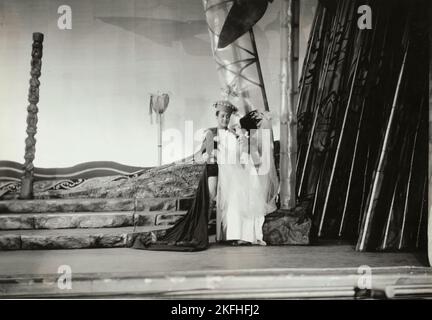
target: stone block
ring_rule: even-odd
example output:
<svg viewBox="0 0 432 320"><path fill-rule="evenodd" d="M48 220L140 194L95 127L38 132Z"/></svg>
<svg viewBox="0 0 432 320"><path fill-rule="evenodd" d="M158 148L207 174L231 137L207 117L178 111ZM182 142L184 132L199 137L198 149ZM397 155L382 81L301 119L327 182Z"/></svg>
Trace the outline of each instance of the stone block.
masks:
<svg viewBox="0 0 432 320"><path fill-rule="evenodd" d="M89 235L83 234L78 234L64 235L60 234L58 235L22 235L21 238L22 245L21 246L22 249L30 250L57 249L69 249L90 248L94 247L97 242L97 237Z"/></svg>
<svg viewBox="0 0 432 320"><path fill-rule="evenodd" d="M269 245L307 245L311 243L309 237L312 224L311 219L306 217L299 217L287 215L280 215L276 217L267 218L263 226L263 240Z"/></svg>
<svg viewBox="0 0 432 320"><path fill-rule="evenodd" d="M18 230L33 229L34 227L34 216L29 214L11 214L1 215L0 213L0 230Z"/></svg>
<svg viewBox="0 0 432 320"><path fill-rule="evenodd" d="M178 211L174 213L168 213L160 214L156 215L155 224L156 226L171 225L175 224L178 220L184 216L185 212L180 212Z"/></svg>
<svg viewBox="0 0 432 320"><path fill-rule="evenodd" d="M41 214L36 216L35 221L35 229L52 229L75 228L104 228L133 226L133 212L124 212L104 213L91 213L47 214Z"/></svg>
<svg viewBox="0 0 432 320"><path fill-rule="evenodd" d="M156 215L152 212L146 211L148 212L136 212L134 215L134 224L138 226L154 226L155 224Z"/></svg>
<svg viewBox="0 0 432 320"><path fill-rule="evenodd" d="M0 235L0 250L17 250L21 249L21 236L17 234L3 234L5 235Z"/></svg>
<svg viewBox="0 0 432 320"><path fill-rule="evenodd" d="M137 198L136 201L136 211L150 211L171 210L176 210L177 200L174 198Z"/></svg>
<svg viewBox="0 0 432 320"><path fill-rule="evenodd" d="M134 199L52 199L48 200L14 200L0 201L0 213L47 213L70 212L96 212L119 211L134 211Z"/></svg>
<svg viewBox="0 0 432 320"><path fill-rule="evenodd" d="M133 226L133 212L118 212L120 213L101 214L97 214L83 215L76 218L76 224L77 228L108 228Z"/></svg>
<svg viewBox="0 0 432 320"><path fill-rule="evenodd" d="M99 236L95 245L96 247L101 248L110 248L121 247L125 247L126 244L127 234L125 233L121 234L104 234Z"/></svg>
<svg viewBox="0 0 432 320"><path fill-rule="evenodd" d="M156 229L152 231L140 231L128 233L126 236L126 247L130 248L131 247L132 247L137 237L142 238L152 238L152 233L156 236L157 240L163 237L166 233L166 229Z"/></svg>

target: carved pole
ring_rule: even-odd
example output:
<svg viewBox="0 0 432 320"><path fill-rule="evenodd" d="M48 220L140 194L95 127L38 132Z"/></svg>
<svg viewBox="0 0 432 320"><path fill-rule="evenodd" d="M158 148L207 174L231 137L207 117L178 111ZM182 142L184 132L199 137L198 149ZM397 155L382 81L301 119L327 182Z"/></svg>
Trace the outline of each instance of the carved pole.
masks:
<svg viewBox="0 0 432 320"><path fill-rule="evenodd" d="M42 55L42 50L43 48L42 43L45 36L41 33L33 33L32 57L31 64L31 69L30 76L31 74L29 93L28 97L29 105L27 109L28 113L27 118L27 138L25 139L24 174L21 181L21 199L29 199L33 198L33 180L34 168L33 161L35 157L35 146L36 142L35 135L37 131L37 122L38 120L37 115L38 111L37 104L39 100L39 89L40 83L38 79L41 75Z"/></svg>

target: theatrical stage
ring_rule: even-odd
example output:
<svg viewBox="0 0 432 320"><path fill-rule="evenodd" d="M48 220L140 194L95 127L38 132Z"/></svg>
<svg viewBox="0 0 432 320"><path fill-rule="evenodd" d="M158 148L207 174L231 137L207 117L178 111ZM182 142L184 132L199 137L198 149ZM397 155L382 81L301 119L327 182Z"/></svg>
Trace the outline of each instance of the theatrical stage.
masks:
<svg viewBox="0 0 432 320"><path fill-rule="evenodd" d="M355 299L386 298L425 298L432 287L432 271L426 267L427 257L424 252L363 253L355 251L353 245L334 242L324 242L318 245L306 246L232 247L213 244L208 250L201 252L179 254L174 252L140 251L129 249L44 250L0 252L0 284L2 297L102 298L186 299L207 298L229 299L244 298L280 299L295 298L332 298ZM57 283L59 275L53 266L68 265L73 269L73 285L71 290L60 290ZM370 286L369 290L362 289L362 284ZM369 274L371 278L363 278Z"/></svg>
<svg viewBox="0 0 432 320"><path fill-rule="evenodd" d="M128 1L104 4L79 0L57 12L57 3L24 0L0 2L0 35L7 45L0 52L0 61L18 61L4 66L0 79L0 142L0 298L142 298L147 299L252 298L340 298L345 299L432 298L432 226L430 208L431 147L430 124L432 101L430 1L380 1L324 0L227 1L221 0L178 0ZM215 126L212 104L221 98L237 106L242 116L255 110L272 118L273 153L280 186L276 210L267 215L262 229L266 246L228 246L215 243L212 235L209 249L197 252L164 252L130 249L137 238L162 236L186 216L193 205L199 180L203 171L202 131ZM67 289L67 277L72 277L72 286Z"/></svg>

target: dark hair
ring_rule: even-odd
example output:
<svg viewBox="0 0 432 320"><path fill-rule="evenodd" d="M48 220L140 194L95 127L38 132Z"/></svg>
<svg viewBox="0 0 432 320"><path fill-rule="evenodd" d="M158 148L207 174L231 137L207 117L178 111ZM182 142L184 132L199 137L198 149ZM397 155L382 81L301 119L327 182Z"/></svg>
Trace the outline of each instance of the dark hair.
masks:
<svg viewBox="0 0 432 320"><path fill-rule="evenodd" d="M258 123L263 120L263 115L256 110L252 110L254 111L251 111L243 117L241 118L239 122L240 122L241 128L249 130L254 129L258 129Z"/></svg>

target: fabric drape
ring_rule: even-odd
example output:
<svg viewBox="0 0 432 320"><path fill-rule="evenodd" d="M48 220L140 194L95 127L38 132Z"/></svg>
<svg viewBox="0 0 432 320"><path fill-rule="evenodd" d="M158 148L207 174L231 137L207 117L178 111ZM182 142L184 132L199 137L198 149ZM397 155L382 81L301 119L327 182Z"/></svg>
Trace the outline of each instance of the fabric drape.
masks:
<svg viewBox="0 0 432 320"><path fill-rule="evenodd" d="M157 234L152 232L139 235L135 238L132 248L137 249L141 249L163 251L184 251L188 252L205 250L209 246L208 226L209 194L207 168L205 165L203 170L193 202L190 208L184 216L172 227L167 230L166 234L157 239Z"/></svg>

